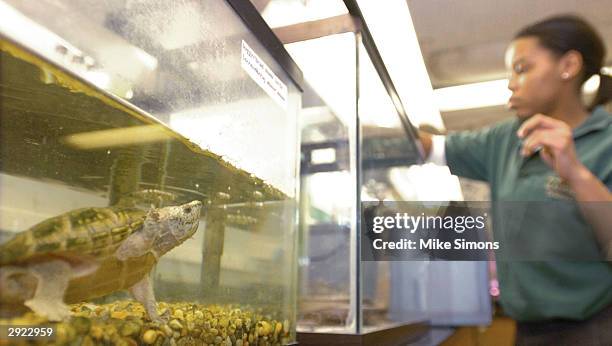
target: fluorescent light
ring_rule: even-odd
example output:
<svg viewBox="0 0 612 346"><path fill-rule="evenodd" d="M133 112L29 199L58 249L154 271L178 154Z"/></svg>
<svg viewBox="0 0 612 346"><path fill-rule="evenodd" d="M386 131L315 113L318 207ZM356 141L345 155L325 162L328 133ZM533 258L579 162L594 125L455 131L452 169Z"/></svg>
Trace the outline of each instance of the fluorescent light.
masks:
<svg viewBox="0 0 612 346"><path fill-rule="evenodd" d="M382 6L381 1L373 0L357 0L365 20L370 30L374 40L398 93L400 99L412 123L417 126L426 123L441 129L444 127L439 111L435 106L431 83L427 72L406 0L386 0Z"/></svg>
<svg viewBox="0 0 612 346"><path fill-rule="evenodd" d="M146 125L95 131L72 134L63 138L63 142L74 148L88 150L124 146L162 141L172 138L169 129L161 125Z"/></svg>
<svg viewBox="0 0 612 346"><path fill-rule="evenodd" d="M344 33L285 45L285 47L300 67L305 77L313 88L317 92L327 105L343 124L355 124L356 104L355 84L356 80L356 61L355 38L353 33Z"/></svg>
<svg viewBox="0 0 612 346"><path fill-rule="evenodd" d="M359 53L361 57L359 63L359 86L360 96L358 100L360 123L365 126L372 125L377 127L398 128L402 126L396 110L392 101L385 89L383 84L363 45L359 46Z"/></svg>
<svg viewBox="0 0 612 346"><path fill-rule="evenodd" d="M457 110L478 108L490 106L506 104L511 95L511 91L507 87L508 83L508 79L501 79L492 81L468 84L457 86L435 89L434 94L435 102L441 112Z"/></svg>
<svg viewBox="0 0 612 346"><path fill-rule="evenodd" d="M480 108L491 106L505 105L509 99L512 93L507 87L508 83L508 79L500 79L491 81L467 84L456 86L436 89L433 91L436 104L441 112ZM585 94L592 94L598 90L600 79L599 75L594 75L585 82L582 89ZM603 68L608 70L608 67Z"/></svg>

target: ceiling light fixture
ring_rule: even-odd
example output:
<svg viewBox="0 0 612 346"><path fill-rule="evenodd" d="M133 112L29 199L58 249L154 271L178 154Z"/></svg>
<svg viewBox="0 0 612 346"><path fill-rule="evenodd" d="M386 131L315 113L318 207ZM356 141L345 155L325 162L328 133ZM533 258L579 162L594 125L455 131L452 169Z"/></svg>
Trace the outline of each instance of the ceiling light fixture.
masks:
<svg viewBox="0 0 612 346"><path fill-rule="evenodd" d="M435 89L433 92L435 102L440 112L447 112L468 109L472 109L503 105L507 103L512 93L507 87L508 83L508 79L497 80L475 83ZM600 79L598 75L594 75L583 84L583 92L588 95L597 91Z"/></svg>
<svg viewBox="0 0 612 346"><path fill-rule="evenodd" d="M413 125L429 124L439 128L444 128L440 114L434 103L433 91L420 48L406 0L386 0L383 7L380 1L368 0L357 0L374 40L410 120Z"/></svg>
<svg viewBox="0 0 612 346"><path fill-rule="evenodd" d="M500 79L491 81L467 84L463 85L434 89L434 99L439 111L443 112L466 109L480 108L490 106L501 105L506 104L511 95L511 91L507 87L508 83L508 79Z"/></svg>

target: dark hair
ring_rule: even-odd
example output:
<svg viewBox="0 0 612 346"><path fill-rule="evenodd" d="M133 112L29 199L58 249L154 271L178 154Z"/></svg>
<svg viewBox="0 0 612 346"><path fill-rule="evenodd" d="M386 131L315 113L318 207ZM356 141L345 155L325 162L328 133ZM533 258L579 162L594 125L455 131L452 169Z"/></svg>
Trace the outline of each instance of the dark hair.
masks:
<svg viewBox="0 0 612 346"><path fill-rule="evenodd" d="M519 31L514 38L533 37L537 38L542 46L550 50L560 56L572 50L580 53L583 60L583 72L581 84L597 73L600 77L600 85L595 98L589 108L591 110L599 105L603 105L612 99L612 77L601 72L606 53L606 49L602 39L595 29L587 22L583 19L574 15L562 15L548 18L528 26Z"/></svg>

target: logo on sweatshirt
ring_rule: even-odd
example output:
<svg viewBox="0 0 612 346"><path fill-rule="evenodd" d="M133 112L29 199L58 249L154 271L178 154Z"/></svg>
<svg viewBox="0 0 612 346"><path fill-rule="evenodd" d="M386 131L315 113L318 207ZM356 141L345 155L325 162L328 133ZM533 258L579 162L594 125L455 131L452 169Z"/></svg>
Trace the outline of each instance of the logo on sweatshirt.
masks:
<svg viewBox="0 0 612 346"><path fill-rule="evenodd" d="M547 176L546 187L546 194L551 197L554 198L568 200L574 200L575 196L568 183L562 179L558 176L554 175Z"/></svg>

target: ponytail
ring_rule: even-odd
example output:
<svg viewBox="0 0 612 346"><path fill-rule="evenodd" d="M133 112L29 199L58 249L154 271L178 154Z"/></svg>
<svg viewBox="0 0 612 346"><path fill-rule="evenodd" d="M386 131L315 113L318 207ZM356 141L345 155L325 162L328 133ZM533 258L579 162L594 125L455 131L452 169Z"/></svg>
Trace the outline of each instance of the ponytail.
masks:
<svg viewBox="0 0 612 346"><path fill-rule="evenodd" d="M588 110L592 110L596 107L600 105L605 105L612 100L612 76L604 73L599 73L600 81L598 90L595 97L590 106Z"/></svg>

